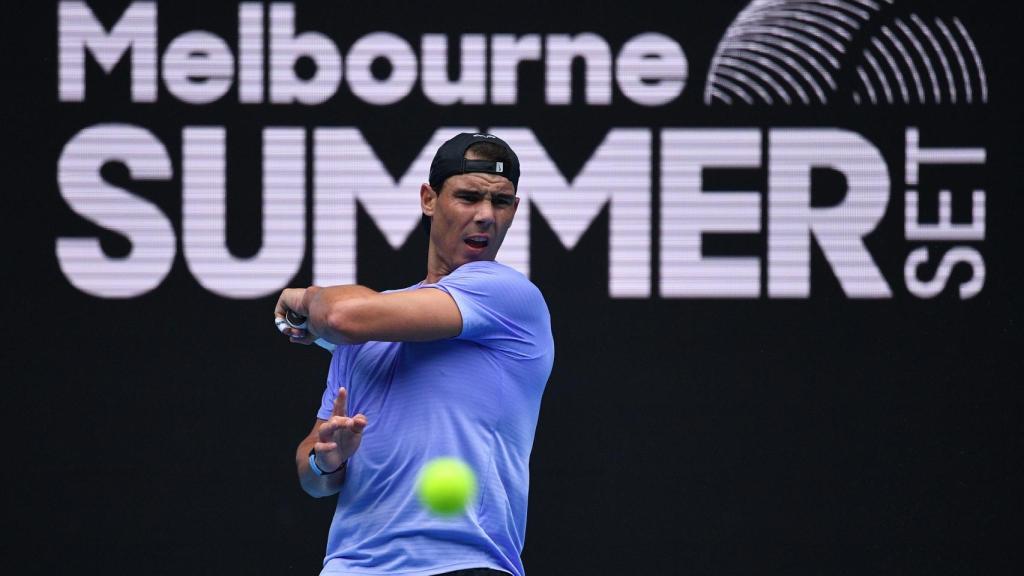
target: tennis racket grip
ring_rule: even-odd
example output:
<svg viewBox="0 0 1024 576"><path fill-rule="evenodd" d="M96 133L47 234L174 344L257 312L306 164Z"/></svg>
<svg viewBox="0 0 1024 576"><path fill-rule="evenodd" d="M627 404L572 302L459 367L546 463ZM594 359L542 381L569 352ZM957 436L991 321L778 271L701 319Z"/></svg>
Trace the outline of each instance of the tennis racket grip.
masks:
<svg viewBox="0 0 1024 576"><path fill-rule="evenodd" d="M298 329L306 329L308 318L297 313L289 309L286 309L285 319L289 326Z"/></svg>
<svg viewBox="0 0 1024 576"><path fill-rule="evenodd" d="M306 329L308 325L308 318L297 313L289 309L286 309L285 320L290 327L298 329ZM336 347L336 345L321 338L319 338L313 343L329 351L333 351Z"/></svg>

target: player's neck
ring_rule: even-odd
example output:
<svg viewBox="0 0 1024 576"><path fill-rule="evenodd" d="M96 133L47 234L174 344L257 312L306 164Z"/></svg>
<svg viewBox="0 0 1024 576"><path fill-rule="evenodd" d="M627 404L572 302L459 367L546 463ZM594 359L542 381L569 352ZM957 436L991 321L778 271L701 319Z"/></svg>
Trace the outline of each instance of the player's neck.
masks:
<svg viewBox="0 0 1024 576"><path fill-rule="evenodd" d="M454 268L452 265L439 255L433 242L430 242L428 249L427 274L424 283L431 284L438 282L442 278L452 272Z"/></svg>
<svg viewBox="0 0 1024 576"><path fill-rule="evenodd" d="M444 277L451 273L462 264L457 264L455 258L447 258L442 255L436 250L435 245L431 242L428 247L427 275L424 281L427 284L432 284L438 282ZM484 260L493 260L493 258L487 258Z"/></svg>

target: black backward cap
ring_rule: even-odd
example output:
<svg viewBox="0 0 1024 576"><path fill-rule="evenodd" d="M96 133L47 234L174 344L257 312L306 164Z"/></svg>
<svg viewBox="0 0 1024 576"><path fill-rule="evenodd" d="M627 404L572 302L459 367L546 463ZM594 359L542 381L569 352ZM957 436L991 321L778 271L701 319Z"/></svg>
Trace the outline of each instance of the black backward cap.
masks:
<svg viewBox="0 0 1024 576"><path fill-rule="evenodd" d="M494 135L483 133L461 133L442 144L435 154L430 168L429 181L432 188L439 192L446 178L454 175L475 172L491 173L506 177L517 190L520 173L519 159L509 145ZM464 158L467 148L478 142L488 142L503 148L506 158L496 161L470 160Z"/></svg>

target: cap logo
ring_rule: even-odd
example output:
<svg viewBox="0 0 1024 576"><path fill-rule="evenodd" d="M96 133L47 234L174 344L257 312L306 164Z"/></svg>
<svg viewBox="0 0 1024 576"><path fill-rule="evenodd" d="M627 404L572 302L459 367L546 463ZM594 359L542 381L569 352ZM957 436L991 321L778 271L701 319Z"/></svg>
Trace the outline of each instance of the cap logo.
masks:
<svg viewBox="0 0 1024 576"><path fill-rule="evenodd" d="M496 162L495 165L495 170L498 174L503 172L503 162Z"/></svg>
<svg viewBox="0 0 1024 576"><path fill-rule="evenodd" d="M477 133L472 135L473 137L490 138L497 138L496 136L489 134L488 134Z"/></svg>

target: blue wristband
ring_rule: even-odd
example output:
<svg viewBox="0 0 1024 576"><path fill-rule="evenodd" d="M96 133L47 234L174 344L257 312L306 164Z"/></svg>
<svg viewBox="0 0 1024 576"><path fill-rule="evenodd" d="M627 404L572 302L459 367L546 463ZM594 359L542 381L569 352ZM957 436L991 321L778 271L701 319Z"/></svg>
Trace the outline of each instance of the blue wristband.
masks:
<svg viewBox="0 0 1024 576"><path fill-rule="evenodd" d="M309 453L309 464L310 468L316 476L324 476L334 474L343 469L347 463L347 461L342 463L338 468L330 472L326 472L319 468L316 462L316 458L315 449L311 449Z"/></svg>

